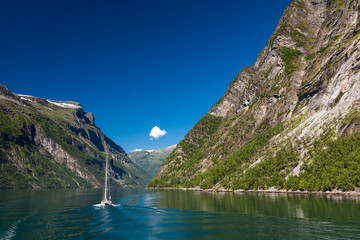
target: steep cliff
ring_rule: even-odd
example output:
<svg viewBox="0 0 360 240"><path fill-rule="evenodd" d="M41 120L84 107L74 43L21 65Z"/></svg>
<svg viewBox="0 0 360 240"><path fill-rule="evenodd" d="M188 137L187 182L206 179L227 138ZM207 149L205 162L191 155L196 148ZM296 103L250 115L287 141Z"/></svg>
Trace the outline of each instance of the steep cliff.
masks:
<svg viewBox="0 0 360 240"><path fill-rule="evenodd" d="M326 191L335 190L360 190L360 64L360 20L359 16L360 4L358 0L295 0L287 7L267 45L260 53L254 65L245 68L233 80L224 95L190 131L162 166L153 180L149 183L148 187L178 187L212 189L281 189Z"/></svg>
<svg viewBox="0 0 360 240"><path fill-rule="evenodd" d="M100 129L94 124L94 116L89 112L84 112L80 104L73 102L52 101L30 96L12 94L5 86L0 85L0 188L61 188L84 187L99 187L103 186L105 159L105 148L109 151L110 167L110 180L113 186L144 186L150 179L149 175L130 160L122 148L102 133Z"/></svg>
<svg viewBox="0 0 360 240"><path fill-rule="evenodd" d="M162 164L174 149L175 149L176 145L173 145L162 149L152 150L144 150L138 149L128 153L129 158L135 163L141 167L152 177L154 177Z"/></svg>

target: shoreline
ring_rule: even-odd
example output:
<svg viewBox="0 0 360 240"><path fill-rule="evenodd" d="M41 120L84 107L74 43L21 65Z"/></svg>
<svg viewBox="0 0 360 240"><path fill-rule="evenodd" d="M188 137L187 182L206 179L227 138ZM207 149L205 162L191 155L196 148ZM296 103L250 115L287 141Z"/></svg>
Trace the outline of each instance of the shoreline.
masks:
<svg viewBox="0 0 360 240"><path fill-rule="evenodd" d="M324 192L320 191L315 191L285 190L273 189L273 188L265 190L246 190L238 189L240 190L220 189L211 189L189 188L178 188L172 187L160 188L156 188L152 187L150 188L146 188L144 189L151 190L172 190L193 191L205 192L218 193L222 193L226 192L231 193L269 193L290 194L311 195L331 195L352 196L360 196L360 192L355 191L351 191L345 192L338 190L328 191Z"/></svg>

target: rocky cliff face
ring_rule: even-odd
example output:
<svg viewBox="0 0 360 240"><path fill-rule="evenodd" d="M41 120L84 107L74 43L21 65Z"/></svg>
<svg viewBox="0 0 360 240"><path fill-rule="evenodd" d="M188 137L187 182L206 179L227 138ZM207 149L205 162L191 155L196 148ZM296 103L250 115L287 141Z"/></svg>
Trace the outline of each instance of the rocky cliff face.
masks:
<svg viewBox="0 0 360 240"><path fill-rule="evenodd" d="M360 173L359 147L354 143L359 143L360 123L360 20L359 16L360 4L357 0L295 0L287 7L274 32L253 66L247 67L240 72L231 83L224 95L194 127L180 143L158 172L148 187L199 187L207 189L265 189L272 188L302 190L358 190L360 182L356 176Z"/></svg>
<svg viewBox="0 0 360 240"><path fill-rule="evenodd" d="M135 163L141 167L152 177L154 177L162 164L174 149L175 149L176 145L173 145L162 149L152 150L142 150L138 149L128 153L129 158Z"/></svg>
<svg viewBox="0 0 360 240"><path fill-rule="evenodd" d="M0 188L54 188L77 187L99 187L103 186L105 160L106 156L105 149L109 151L110 167L110 180L114 186L144 186L150 179L149 175L129 159L124 150L105 135L101 131L95 124L93 115L88 112L84 112L80 104L73 102L52 101L30 96L12 94L5 86L0 85Z"/></svg>

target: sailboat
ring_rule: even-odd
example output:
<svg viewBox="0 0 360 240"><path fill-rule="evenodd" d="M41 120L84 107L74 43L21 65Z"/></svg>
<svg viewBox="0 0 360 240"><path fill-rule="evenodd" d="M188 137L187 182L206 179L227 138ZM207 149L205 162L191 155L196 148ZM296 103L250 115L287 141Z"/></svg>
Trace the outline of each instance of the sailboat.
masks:
<svg viewBox="0 0 360 240"><path fill-rule="evenodd" d="M106 206L113 205L112 200L111 202L110 190L110 186L108 186L108 154L106 154L106 162L105 179L105 183L104 194L104 198L101 202L102 207L103 206Z"/></svg>

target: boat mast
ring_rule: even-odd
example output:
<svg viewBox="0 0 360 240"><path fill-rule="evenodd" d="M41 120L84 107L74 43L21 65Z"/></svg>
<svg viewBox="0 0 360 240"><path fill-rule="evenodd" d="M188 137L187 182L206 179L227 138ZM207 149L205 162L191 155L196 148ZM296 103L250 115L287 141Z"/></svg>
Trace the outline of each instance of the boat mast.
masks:
<svg viewBox="0 0 360 240"><path fill-rule="evenodd" d="M108 184L108 197L110 202L111 202L111 198L110 189L110 181Z"/></svg>
<svg viewBox="0 0 360 240"><path fill-rule="evenodd" d="M105 181L105 185L104 196L104 200L107 201L107 183L108 167L108 155L106 151L106 166Z"/></svg>

